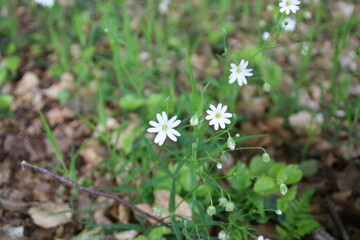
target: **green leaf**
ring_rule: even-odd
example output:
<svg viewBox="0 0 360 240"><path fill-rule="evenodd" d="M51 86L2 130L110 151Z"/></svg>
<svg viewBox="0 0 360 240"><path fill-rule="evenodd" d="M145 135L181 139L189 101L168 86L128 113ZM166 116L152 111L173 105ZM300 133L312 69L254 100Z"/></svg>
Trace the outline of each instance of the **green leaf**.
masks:
<svg viewBox="0 0 360 240"><path fill-rule="evenodd" d="M68 170L68 169L65 163L63 155L52 132L50 126L49 126L45 117L41 112L39 112L40 118L41 118L44 125L44 130L45 128L46 135L50 141L51 144L54 149L55 153L55 154L63 169L67 174Z"/></svg>
<svg viewBox="0 0 360 240"><path fill-rule="evenodd" d="M252 204L259 210L263 209L265 205L265 201L263 197L259 194L253 191L249 191L248 193L248 197Z"/></svg>
<svg viewBox="0 0 360 240"><path fill-rule="evenodd" d="M0 85L4 82L7 76L7 69L6 69L2 67L0 67Z"/></svg>
<svg viewBox="0 0 360 240"><path fill-rule="evenodd" d="M297 191L297 186L292 186L294 187L290 187L287 192L283 197L283 199L288 200L286 201L290 201L292 200L296 197Z"/></svg>
<svg viewBox="0 0 360 240"><path fill-rule="evenodd" d="M271 165L268 171L268 176L275 178L276 178L278 173L281 169L286 167L286 164L284 163L273 163L272 166Z"/></svg>
<svg viewBox="0 0 360 240"><path fill-rule="evenodd" d="M228 173L228 174L230 177L228 178L230 182L231 187L238 190L243 190L248 188L251 184L251 179L252 177L248 168L247 168L245 163L240 163L230 169Z"/></svg>
<svg viewBox="0 0 360 240"><path fill-rule="evenodd" d="M301 162L299 167L301 170L304 176L311 176L317 173L318 169L318 162L317 160L311 159L312 160L308 160Z"/></svg>
<svg viewBox="0 0 360 240"><path fill-rule="evenodd" d="M281 210L283 212L287 210L289 206L289 203L285 200L281 198L278 198L276 202L277 209Z"/></svg>
<svg viewBox="0 0 360 240"><path fill-rule="evenodd" d="M171 233L171 230L168 228L164 226L160 226L162 227L158 227L152 230L151 229L150 236L150 240L158 240L162 238L164 234L165 235Z"/></svg>
<svg viewBox="0 0 360 240"><path fill-rule="evenodd" d="M15 56L10 56L6 58L5 63L5 67L11 71L15 71L19 66L20 65L20 61L19 57Z"/></svg>
<svg viewBox="0 0 360 240"><path fill-rule="evenodd" d="M260 69L263 76L265 82L269 83L271 86L273 90L281 85L282 73L282 69L280 66L273 62L268 62L264 64L262 64Z"/></svg>
<svg viewBox="0 0 360 240"><path fill-rule="evenodd" d="M295 183L301 180L302 176L302 173L300 169L299 171L299 166L295 164L291 164L287 166L279 171L277 175L277 180L278 184L284 183L286 184L290 184Z"/></svg>
<svg viewBox="0 0 360 240"><path fill-rule="evenodd" d="M119 103L122 109L127 110L135 110L139 108L144 104L144 100L140 97L133 94L126 94L126 95L120 98Z"/></svg>
<svg viewBox="0 0 360 240"><path fill-rule="evenodd" d="M142 235L135 238L130 239L132 240L147 240L149 239Z"/></svg>
<svg viewBox="0 0 360 240"><path fill-rule="evenodd" d="M259 193L262 194L269 194L277 192L278 190L277 186L275 182L272 178L266 177L259 177L256 181L254 185L254 191Z"/></svg>
<svg viewBox="0 0 360 240"><path fill-rule="evenodd" d="M0 96L0 108L8 108L11 104L13 102L14 98L12 95L8 94L3 94L1 95Z"/></svg>
<svg viewBox="0 0 360 240"><path fill-rule="evenodd" d="M250 170L253 175L259 176L267 172L267 171L270 167L273 164L270 162L266 163L262 160L262 156L258 156L258 155L252 158L250 162Z"/></svg>

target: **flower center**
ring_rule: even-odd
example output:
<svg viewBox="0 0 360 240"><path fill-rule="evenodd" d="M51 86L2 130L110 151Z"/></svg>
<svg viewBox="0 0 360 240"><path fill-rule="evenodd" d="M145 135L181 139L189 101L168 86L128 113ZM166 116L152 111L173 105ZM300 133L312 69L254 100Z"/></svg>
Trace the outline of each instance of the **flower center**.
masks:
<svg viewBox="0 0 360 240"><path fill-rule="evenodd" d="M239 67L236 71L237 73L241 73L241 69Z"/></svg>
<svg viewBox="0 0 360 240"><path fill-rule="evenodd" d="M291 1L286 1L286 6L290 6L291 5Z"/></svg>
<svg viewBox="0 0 360 240"><path fill-rule="evenodd" d="M167 130L168 128L168 127L165 123L162 127L163 130Z"/></svg>
<svg viewBox="0 0 360 240"><path fill-rule="evenodd" d="M221 116L221 114L220 113L216 113L215 116L216 118L220 118Z"/></svg>

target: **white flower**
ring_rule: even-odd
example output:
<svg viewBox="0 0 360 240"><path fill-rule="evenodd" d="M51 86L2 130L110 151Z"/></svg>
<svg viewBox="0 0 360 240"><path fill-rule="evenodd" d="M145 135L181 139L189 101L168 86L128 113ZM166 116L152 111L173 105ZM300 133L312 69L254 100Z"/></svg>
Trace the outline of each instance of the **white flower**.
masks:
<svg viewBox="0 0 360 240"><path fill-rule="evenodd" d="M170 0L162 0L160 3L158 8L159 8L160 13L164 14L168 12L169 7L170 3Z"/></svg>
<svg viewBox="0 0 360 240"><path fill-rule="evenodd" d="M55 0L34 0L35 2L41 5L46 7L50 7L54 6L55 2Z"/></svg>
<svg viewBox="0 0 360 240"><path fill-rule="evenodd" d="M223 230L219 232L218 237L219 240L228 240L229 238L228 234Z"/></svg>
<svg viewBox="0 0 360 240"><path fill-rule="evenodd" d="M269 240L271 239L266 238L268 239L266 239L261 235L259 236L258 236L257 240Z"/></svg>
<svg viewBox="0 0 360 240"><path fill-rule="evenodd" d="M296 22L295 19L288 17L287 17L282 21L281 25L285 32L286 31L290 31L290 32L294 31L296 26Z"/></svg>
<svg viewBox="0 0 360 240"><path fill-rule="evenodd" d="M216 165L217 169L222 169L222 167L223 167L221 163L217 163Z"/></svg>
<svg viewBox="0 0 360 240"><path fill-rule="evenodd" d="M279 209L278 209L274 212L278 215L282 215L282 211Z"/></svg>
<svg viewBox="0 0 360 240"><path fill-rule="evenodd" d="M219 129L219 124L222 129L225 129L225 124L230 124L231 122L228 118L232 117L232 114L226 112L227 108L227 107L225 104L223 107L221 103L219 103L217 107L211 104L210 106L211 110L208 110L206 111L208 115L207 115L205 119L208 120L210 120L209 125L214 125L214 129L217 130Z"/></svg>
<svg viewBox="0 0 360 240"><path fill-rule="evenodd" d="M296 11L300 9L298 8L300 7L296 6L300 4L300 1L296 0L281 0L281 2L279 4L280 8L280 12L285 12L288 16L290 13L290 11L294 13L296 13Z"/></svg>
<svg viewBox="0 0 360 240"><path fill-rule="evenodd" d="M177 116L172 117L169 121L167 115L164 111L161 116L159 113L156 115L158 122L152 121L149 122L150 125L154 127L148 128L147 131L151 133L157 133L157 134L154 141L156 144L163 145L164 142L167 136L173 141L176 142L177 140L176 136L180 136L181 134L177 131L173 129L175 127L179 125L181 121L180 120L176 120Z"/></svg>
<svg viewBox="0 0 360 240"><path fill-rule="evenodd" d="M233 63L230 64L231 67L230 72L231 70L231 74L229 77L229 83L231 84L237 80L240 87L241 86L247 84L246 76L247 77L253 76L253 73L250 72L254 69L249 69L245 68L248 66L248 61L246 61L243 59L238 66Z"/></svg>
<svg viewBox="0 0 360 240"><path fill-rule="evenodd" d="M270 37L270 33L268 32L264 32L262 35L262 40L265 41L269 39Z"/></svg>

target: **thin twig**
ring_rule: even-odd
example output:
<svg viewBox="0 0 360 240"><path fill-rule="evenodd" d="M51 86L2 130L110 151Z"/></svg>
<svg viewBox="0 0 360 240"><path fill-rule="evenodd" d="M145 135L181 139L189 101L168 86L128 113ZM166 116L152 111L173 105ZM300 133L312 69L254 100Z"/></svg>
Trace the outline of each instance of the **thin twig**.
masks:
<svg viewBox="0 0 360 240"><path fill-rule="evenodd" d="M331 215L341 234L343 240L350 240L349 234L348 233L342 222L340 217L335 208L335 205L329 196L326 196L325 199L329 212L330 210L330 215Z"/></svg>
<svg viewBox="0 0 360 240"><path fill-rule="evenodd" d="M104 197L113 199L118 202L128 207L134 211L137 212L145 217L152 219L159 223L163 225L167 225L165 222L155 216L144 211L131 203L116 196L108 193L97 191L93 189L82 186L66 178L53 173L46 169L29 163L25 161L21 161L21 165L23 169L28 168L30 168L48 175L63 183L67 185L78 189L92 194L95 195L102 196Z"/></svg>

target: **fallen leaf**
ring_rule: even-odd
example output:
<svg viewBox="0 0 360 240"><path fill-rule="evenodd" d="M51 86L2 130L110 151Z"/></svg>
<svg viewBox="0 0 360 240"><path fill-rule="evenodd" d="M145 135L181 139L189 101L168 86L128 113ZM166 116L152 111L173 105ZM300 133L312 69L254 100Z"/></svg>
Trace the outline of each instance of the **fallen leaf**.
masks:
<svg viewBox="0 0 360 240"><path fill-rule="evenodd" d="M133 230L129 230L127 231L126 231L115 233L112 235L114 236L116 240L127 240L135 238L139 233L137 231Z"/></svg>
<svg viewBox="0 0 360 240"><path fill-rule="evenodd" d="M0 186L5 183L7 182L10 177L11 171L11 166L10 161L5 161L1 163L0 164Z"/></svg>
<svg viewBox="0 0 360 240"><path fill-rule="evenodd" d="M154 197L155 197L153 206L162 206L164 209L163 213L158 217L163 218L167 218L163 221L167 222L171 222L171 219L167 217L170 215L168 206L169 206L170 195L171 195L170 191L166 190L158 190L154 191ZM192 213L191 209L189 205L186 201L182 200L184 199L178 195L175 195L175 206L177 206L175 210L175 214L182 217L187 219L191 219L192 215Z"/></svg>
<svg viewBox="0 0 360 240"><path fill-rule="evenodd" d="M75 116L73 112L69 109L65 107L55 107L46 113L46 117L48 121L50 126L54 126L54 125L63 123L66 120L70 119L74 119Z"/></svg>
<svg viewBox="0 0 360 240"><path fill-rule="evenodd" d="M289 119L290 124L298 131L300 132L304 131L308 131L315 130L318 126L316 122L313 118L310 112L305 111L301 111L297 113L290 116Z"/></svg>
<svg viewBox="0 0 360 240"><path fill-rule="evenodd" d="M70 212L70 208L67 204L59 203L47 203L42 206L35 206L30 208L28 212L28 213L36 225L46 229L56 227L69 222L71 221L72 213Z"/></svg>
<svg viewBox="0 0 360 240"><path fill-rule="evenodd" d="M0 233L1 239L15 239L24 237L24 228L23 226L19 226L3 225L5 226L0 226Z"/></svg>
<svg viewBox="0 0 360 240"><path fill-rule="evenodd" d="M46 89L43 90L43 94L51 99L58 99L61 91L68 90L74 91L75 89L74 80L74 76L70 73L69 73L66 72L61 75L60 80L59 82L54 84L50 87Z"/></svg>
<svg viewBox="0 0 360 240"><path fill-rule="evenodd" d="M14 94L18 96L28 93L28 92L38 88L40 82L38 77L35 73L31 72L28 72L24 74L24 75L21 79L17 84L14 90Z"/></svg>

